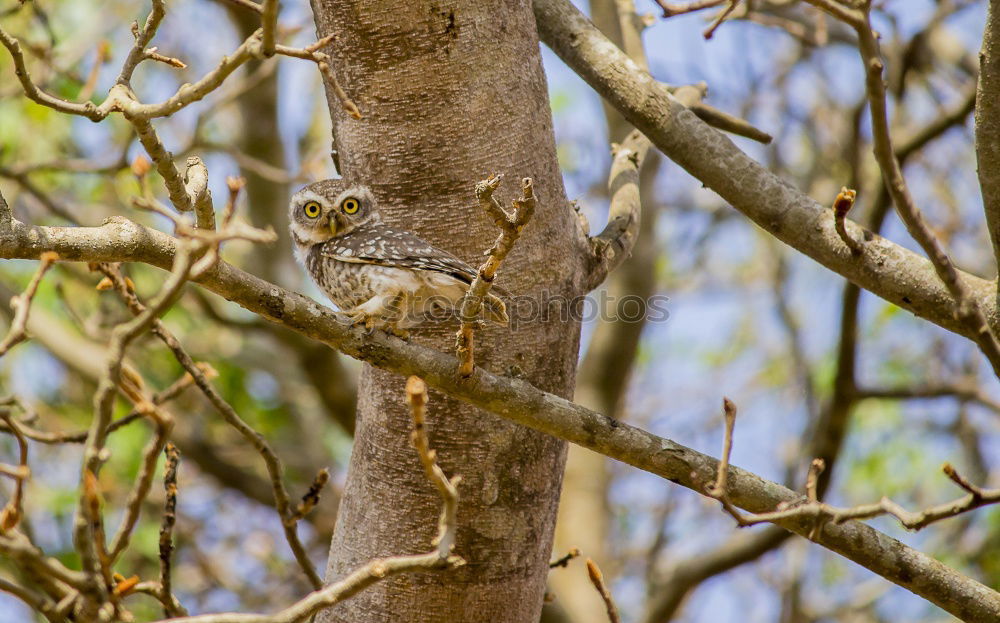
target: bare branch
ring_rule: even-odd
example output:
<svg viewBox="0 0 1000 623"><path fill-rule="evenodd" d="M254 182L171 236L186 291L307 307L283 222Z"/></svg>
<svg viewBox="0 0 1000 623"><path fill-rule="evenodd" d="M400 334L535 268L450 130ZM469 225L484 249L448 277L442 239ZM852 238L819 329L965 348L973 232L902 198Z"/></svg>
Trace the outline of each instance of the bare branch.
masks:
<svg viewBox="0 0 1000 623"><path fill-rule="evenodd" d="M613 145L613 157L608 184L610 203L607 225L598 235L590 239L590 256L586 260L589 266L584 287L587 291L594 289L604 281L608 275L630 256L641 227L641 205L639 173L650 145L649 139L634 129L621 145Z"/></svg>
<svg viewBox="0 0 1000 623"><path fill-rule="evenodd" d="M272 57L275 53L275 39L279 6L279 0L263 0L261 14L262 29L261 44L261 52L264 57Z"/></svg>
<svg viewBox="0 0 1000 623"><path fill-rule="evenodd" d="M55 612L56 604L52 601L41 594L3 578L0 578L0 591L8 593L16 597L22 601L35 612L42 614L48 620L53 623L58 623L66 620Z"/></svg>
<svg viewBox="0 0 1000 623"><path fill-rule="evenodd" d="M186 281L192 263L191 256L194 250L188 242L182 240L173 259L171 273L147 309L132 320L116 327L113 332L106 359L94 399L94 413L84 450L84 464L81 477L84 491L90 478L95 478L107 456L104 448L118 387L122 387L135 403L142 402L141 393L128 391L128 384L123 382L123 361L127 347L133 341L163 313L170 307ZM99 515L95 516L86 496L82 496L74 519L73 540L81 559L84 571L90 575L91 583L87 591L96 603L107 603L106 594L110 587L107 581L100 583L96 578L108 566L102 562L103 537L98 541L98 532L101 528ZM137 375L135 381L142 381Z"/></svg>
<svg viewBox="0 0 1000 623"><path fill-rule="evenodd" d="M419 377L410 376L406 385L407 399L410 405L413 422L413 430L411 436L412 443L417 452L427 477L437 490L443 501L443 506L439 522L439 531L432 543L437 546L439 559L442 563L448 559L454 546L456 535L458 495L457 486L461 479L459 475L449 479L437 464L435 451L430 448L425 422L428 397L426 384Z"/></svg>
<svg viewBox="0 0 1000 623"><path fill-rule="evenodd" d="M59 258L58 254L53 252L41 254L39 266L24 292L20 295L13 297L10 302L11 307L15 312L7 334L0 343L0 357L7 353L9 349L27 339L27 324L32 300L36 293L41 281L45 274Z"/></svg>
<svg viewBox="0 0 1000 623"><path fill-rule="evenodd" d="M178 212L187 212L193 209L193 200L187 191L184 180L173 161L173 155L167 151L149 120L143 117L130 117L129 119L135 129L140 142L152 160L165 185L171 202Z"/></svg>
<svg viewBox="0 0 1000 623"><path fill-rule="evenodd" d="M41 431L21 423L19 427L22 433L29 439L45 444L84 443L88 435L88 430L83 430L72 432L53 432ZM153 405L160 406L173 399L193 384L193 379L186 373L163 391L153 394L151 401ZM144 413L135 408L126 415L112 422L108 427L109 434L143 417ZM218 374L207 363L198 363L197 365L211 379ZM0 432L12 432L10 428L4 425L0 425ZM23 405L19 405L23 410L28 411ZM0 404L8 404L5 399Z"/></svg>
<svg viewBox="0 0 1000 623"><path fill-rule="evenodd" d="M667 18L691 12L699 11L721 5L728 0L694 0L686 4L680 4L663 0L656 0L656 3L660 6L663 11L663 17Z"/></svg>
<svg viewBox="0 0 1000 623"><path fill-rule="evenodd" d="M90 580L85 573L67 568L61 562L54 558L45 556L44 552L37 547L23 534L17 531L12 531L6 534L0 534L0 553L7 557L16 561L24 568L31 569L40 578L44 578L61 583L66 594L72 594L72 589L80 590L88 586Z"/></svg>
<svg viewBox="0 0 1000 623"><path fill-rule="evenodd" d="M449 479L437 465L434 450L430 449L425 426L427 395L426 385L419 377L411 376L407 382L406 393L411 409L414 425L411 438L427 477L438 491L443 502L439 523L439 532L434 541L435 549L425 554L372 560L343 579L314 592L293 605L273 615L223 613L173 619L177 623L296 623L349 598L376 583L389 577L406 572L453 569L466 564L461 557L451 554L457 529L458 475Z"/></svg>
<svg viewBox="0 0 1000 623"><path fill-rule="evenodd" d="M574 6L564 0L533 0L540 36L562 59L652 141L654 145L766 231L830 269L900 307L978 342L979 333L966 322L954 319L954 295L943 285L932 262L876 235L867 235L851 222L846 225L854 237L867 236L863 254L854 257L837 234L828 211L747 156L721 134L709 128L670 96L666 89L613 46ZM988 319L994 317L996 284L956 270L957 277Z"/></svg>
<svg viewBox="0 0 1000 623"><path fill-rule="evenodd" d="M484 303L501 264L516 243L523 229L534 214L536 204L531 178L523 178L522 183L522 195L520 199L513 201L513 211L508 213L492 195L501 182L500 176L493 176L476 184L476 194L481 206L501 232L494 244L487 252L488 258L479 268L460 306L461 327L456 335L456 352L460 361L459 376L469 377L474 371L474 337L473 328L483 310ZM508 322L505 310L494 305L490 309L491 314L500 318L504 323Z"/></svg>
<svg viewBox="0 0 1000 623"><path fill-rule="evenodd" d="M853 207L857 194L855 190L843 187L835 199L832 207L835 221L835 226L837 233L849 248L853 254L858 255L862 254L862 243L855 239L847 230L845 222L846 216Z"/></svg>
<svg viewBox="0 0 1000 623"><path fill-rule="evenodd" d="M187 158L184 180L184 188L195 211L197 228L212 231L216 229L215 216L211 193L208 187L209 178L207 168L199 156L191 156Z"/></svg>
<svg viewBox="0 0 1000 623"><path fill-rule="evenodd" d="M549 563L549 568L553 569L558 567L567 568L570 561L580 556L581 552L578 548L574 547L569 550L565 555Z"/></svg>
<svg viewBox="0 0 1000 623"><path fill-rule="evenodd" d="M975 140L979 182L981 188L986 218L997 261L1000 265L1000 6L995 2L988 2L987 14L982 46L979 57L980 63L975 109Z"/></svg>
<svg viewBox="0 0 1000 623"><path fill-rule="evenodd" d="M315 570L298 536L291 500L283 481L283 469L280 459L265 439L244 421L227 401L217 391L203 371L183 348L178 339L157 319L152 325L152 331L171 351L223 419L240 433L262 456L270 478L276 507L290 548L302 570L315 588L322 587L322 581ZM139 318L148 313L148 309L138 299L119 273L110 270L105 273L111 278L118 293L125 301L131 312Z"/></svg>
<svg viewBox="0 0 1000 623"><path fill-rule="evenodd" d="M456 358L376 332L368 336L362 329L352 328L349 320L305 297L283 289L220 261L198 278L197 282L254 313L383 369L408 374L418 371L428 384L455 397L523 425L569 441L650 472L700 492L717 474L717 461L708 456L540 390L523 380L501 377L479 367L467 380L455 376ZM987 619L1000 609L1000 594L862 523L850 522L825 527L819 544L918 594L959 617ZM142 261L165 269L171 266L178 242L160 232L139 226L124 219L112 219L99 228L51 228L16 225L12 235L0 237L0 257L36 258L43 250L56 250L65 261ZM763 512L805 497L739 468L730 466L727 486L732 503L752 512ZM782 528L807 536L814 525L802 518L780 519ZM830 229L838 248L844 245ZM4 552L4 542L0 538L0 552Z"/></svg>
<svg viewBox="0 0 1000 623"><path fill-rule="evenodd" d="M32 81L26 66L19 42L0 27L0 43L10 52L15 68L15 73L27 97L39 104L68 114L84 116L94 121L99 121L107 115L101 112L90 101L83 104L71 102L52 96L38 88Z"/></svg>
<svg viewBox="0 0 1000 623"><path fill-rule="evenodd" d="M142 60L146 58L147 47L155 35L158 28L165 15L165 4L163 0L152 0L152 8L141 31L138 28L137 24L133 24L133 34L135 38L135 43L124 63L120 73L116 80L116 84L130 85L133 72Z"/></svg>
<svg viewBox="0 0 1000 623"><path fill-rule="evenodd" d="M709 125L723 131L750 139L763 144L769 144L774 139L771 135L756 127L746 120L716 108L704 102L700 101L689 103L675 90L674 94L700 119Z"/></svg>
<svg viewBox="0 0 1000 623"><path fill-rule="evenodd" d="M910 192L894 150L890 133L885 85L883 78L883 65L876 36L870 24L870 4L860 11L846 11L842 5L828 0L810 0L811 3L839 18L854 27L858 35L858 47L865 70L867 91L871 114L875 157L879 164L886 187L907 230L926 252L938 276L954 299L952 306L968 334L976 343L990 362L995 374L1000 378L1000 343L987 323L985 315L976 299L940 243L925 221Z"/></svg>
<svg viewBox="0 0 1000 623"><path fill-rule="evenodd" d="M177 468L180 458L180 451L171 443L167 443L164 449L166 460L164 468L165 506L159 536L160 582L159 598L164 608L164 614L169 617L186 616L187 612L178 603L172 593L171 584L171 560L173 551L172 534L176 519L177 475Z"/></svg>
<svg viewBox="0 0 1000 623"><path fill-rule="evenodd" d="M823 526L830 521L840 524L850 520L869 519L883 515L893 515L906 529L919 530L933 523L988 505L1000 503L1000 489L984 489L971 484L948 463L943 465L942 470L950 479L963 489L969 492L967 496L914 513L906 510L885 496L877 503L846 508L839 508L819 501L817 494L817 484L819 476L825 468L825 462L818 458L811 462L806 483L806 497L790 504L782 503L774 511L742 513L730 502L725 484L729 469L728 460L732 445L732 437L735 420L735 406L726 398L726 422L722 458L719 463L716 484L705 487L705 494L721 502L725 511L733 517L739 526L750 526L762 523L772 523L793 518L811 520L812 526L807 538L821 543Z"/></svg>
<svg viewBox="0 0 1000 623"><path fill-rule="evenodd" d="M18 467L16 471L6 472L15 479L15 489L11 498L0 512L0 533L5 533L15 528L23 515L23 504L24 482L30 475L30 470L28 466L28 442L13 418L8 412L2 412L0 416L12 432L17 440L19 453Z"/></svg>
<svg viewBox="0 0 1000 623"><path fill-rule="evenodd" d="M604 581L603 575L599 567L592 559L588 558L586 561L589 579L599 593L605 605L610 623L620 623L620 619L617 608L611 595L610 591Z"/></svg>
<svg viewBox="0 0 1000 623"><path fill-rule="evenodd" d="M361 120L362 114L357 106L349 97L343 89L332 70L329 56L325 53L318 51L323 47L327 46L333 40L333 35L329 35L309 46L301 49L281 45L277 45L275 49L277 54L309 60L315 62L328 83L333 89L344 110L354 118Z"/></svg>
<svg viewBox="0 0 1000 623"><path fill-rule="evenodd" d="M711 39L715 31L729 16L735 9L741 0L727 0L728 3L726 7L717 14L709 25L702 33L705 39Z"/></svg>
<svg viewBox="0 0 1000 623"><path fill-rule="evenodd" d="M317 474L305 495L297 506L292 517L293 521L298 521L304 518L318 504L323 487L327 484L330 478L330 474L328 468L323 468Z"/></svg>
<svg viewBox="0 0 1000 623"><path fill-rule="evenodd" d="M138 521L142 505L145 501L151 488L159 455L163 451L174 424L174 418L156 407L151 401L144 400L136 406L136 410L152 421L155 429L154 434L144 449L140 470L125 505L125 514L109 549L109 555L113 563L121 555L128 546L133 531Z"/></svg>

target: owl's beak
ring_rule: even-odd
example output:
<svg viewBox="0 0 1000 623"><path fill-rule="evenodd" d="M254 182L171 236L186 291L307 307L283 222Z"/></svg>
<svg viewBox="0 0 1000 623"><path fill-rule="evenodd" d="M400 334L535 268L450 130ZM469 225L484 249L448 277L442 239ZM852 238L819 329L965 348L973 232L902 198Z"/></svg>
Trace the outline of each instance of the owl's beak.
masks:
<svg viewBox="0 0 1000 623"><path fill-rule="evenodd" d="M347 219L341 214L335 211L332 211L329 216L329 225L328 225L332 235L336 236L338 232L347 228Z"/></svg>

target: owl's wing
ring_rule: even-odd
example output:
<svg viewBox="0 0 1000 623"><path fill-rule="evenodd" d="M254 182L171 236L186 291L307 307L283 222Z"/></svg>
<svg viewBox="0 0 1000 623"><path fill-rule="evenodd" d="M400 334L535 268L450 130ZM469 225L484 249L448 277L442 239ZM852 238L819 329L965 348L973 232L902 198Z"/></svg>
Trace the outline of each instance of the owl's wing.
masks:
<svg viewBox="0 0 1000 623"><path fill-rule="evenodd" d="M345 235L331 239L324 244L321 251L323 256L339 261L364 264L371 264L437 272L446 274L466 284L471 284L478 272L464 261L445 251L437 248L410 232L393 230L383 226L373 227L367 224ZM495 286L491 289L504 296L510 296L505 290Z"/></svg>

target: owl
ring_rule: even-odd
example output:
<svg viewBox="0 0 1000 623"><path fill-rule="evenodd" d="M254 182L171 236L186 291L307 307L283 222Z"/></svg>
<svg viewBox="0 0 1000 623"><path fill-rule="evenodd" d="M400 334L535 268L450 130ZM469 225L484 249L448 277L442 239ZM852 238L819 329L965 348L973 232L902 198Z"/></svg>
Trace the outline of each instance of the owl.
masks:
<svg viewBox="0 0 1000 623"><path fill-rule="evenodd" d="M309 185L293 194L289 208L290 230L297 258L315 282L341 311L346 312L355 324L364 324L368 329L381 328L405 338L408 329L426 320L450 316L458 307L477 273L470 265L449 253L433 246L411 232L392 229L382 222L373 194L366 186L349 184L342 180L323 180ZM506 326L508 319L504 302L491 292L484 301L483 309L491 320Z"/></svg>

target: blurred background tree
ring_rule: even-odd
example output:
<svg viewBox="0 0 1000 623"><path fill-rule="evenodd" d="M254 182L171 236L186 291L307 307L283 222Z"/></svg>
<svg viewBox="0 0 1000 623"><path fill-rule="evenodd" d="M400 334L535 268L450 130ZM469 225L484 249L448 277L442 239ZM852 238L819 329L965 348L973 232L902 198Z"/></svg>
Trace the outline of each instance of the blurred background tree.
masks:
<svg viewBox="0 0 1000 623"><path fill-rule="evenodd" d="M642 324L591 318L585 325L576 401L714 455L721 439L720 394L736 399L742 409L732 461L772 480L800 487L810 458L826 458L826 500L847 506L888 496L913 509L954 497L953 485L936 472L948 460L975 483L996 482L1000 400L994 378L974 345L848 283L762 232L667 159L651 158L643 173L643 235L633 255L593 298L668 295L669 318ZM948 616L921 599L818 547L770 526L737 531L715 503L575 447L568 467L554 557L576 546L601 565L626 621L939 621ZM906 247L918 249L893 212L874 160L864 81L852 31L799 2L744 2L705 40L702 33L718 9L663 17L664 7L639 0L634 9L652 17L629 22L641 34L651 75L673 85L708 83L707 101L775 136L769 146L736 137L741 149L818 201L832 201L842 184L860 190L852 218ZM287 487L298 497L327 465L334 477L300 531L315 565L325 561L354 428L357 363L197 288L188 288L164 319L197 361L212 365L220 393L272 444L285 465ZM958 265L987 279L997 277L976 174L973 113L986 1L887 0L876 7L899 157L914 194ZM323 300L292 261L284 224L288 192L309 181L331 176L330 121L316 66L274 58L248 63L205 102L160 121L156 130L177 159L198 153L210 168L213 195L226 197L225 175L246 177L246 219L280 234L271 246L233 242L225 259L260 276ZM231 610L273 611L312 588L295 566L271 507L271 486L256 452L220 421L179 417L171 438L181 451L174 590L191 613ZM0 187L18 219L28 223L97 225L116 213L164 229L167 219L132 211L128 199L142 191L129 165L142 151L128 123L117 116L97 125L33 104L22 96L9 55L0 58ZM130 316L112 292L95 292L97 277L78 264L58 263L41 285L32 310L33 339L8 353L0 364L1 394L21 399L5 408L59 430L86 430L110 329ZM9 2L0 8L3 27L20 37L36 82L60 97L82 102L107 91L132 40L125 25L149 9L142 1ZM628 126L548 50L544 53L564 184L593 224L605 218L609 143L622 141ZM162 52L186 61L186 69L149 62L135 78L136 90L158 100L205 73L252 31L260 20L234 3L180 0L171 4L156 41ZM78 566L71 538L81 446L33 444L23 528L46 553ZM999 511L991 507L911 534L884 517L873 525L988 585L1000 587ZM604 608L578 560L553 570L547 618L584 623L607 620ZM100 474L107 508L120 508L139 469L147 429L128 425L108 438L114 460ZM157 576L162 487L154 486L123 564L143 578ZM156 390L168 387L182 375L169 350L143 336L128 358ZM300 47L315 41L312 16L305 3L286 3L280 17L281 40ZM636 59L618 19L623 0L593 0L587 9L597 25ZM0 300L24 289L36 263L6 260L0 273ZM21 601L0 592L0 623L34 620ZM208 409L197 392L183 391L169 403L176 414ZM156 270L137 264L128 269L140 293L161 282ZM161 616L156 601L135 599L128 604L139 621ZM0 437L1 460L16 464L17 442ZM0 559L0 573L15 575L10 560Z"/></svg>

